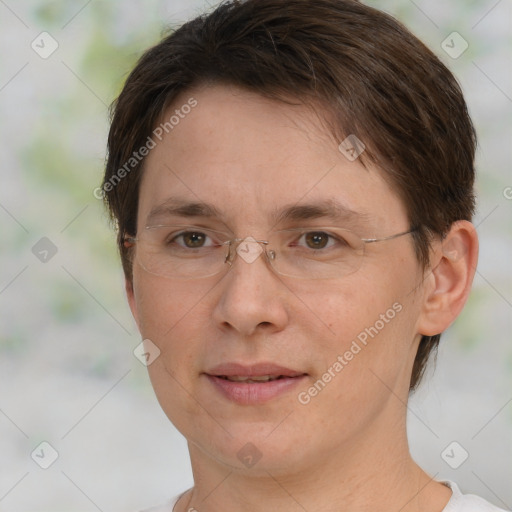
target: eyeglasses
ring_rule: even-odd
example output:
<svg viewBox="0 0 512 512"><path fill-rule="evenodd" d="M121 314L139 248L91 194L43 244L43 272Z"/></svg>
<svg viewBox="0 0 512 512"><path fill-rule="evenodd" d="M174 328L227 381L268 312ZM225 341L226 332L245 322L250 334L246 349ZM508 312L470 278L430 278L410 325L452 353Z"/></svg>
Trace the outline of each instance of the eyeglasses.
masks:
<svg viewBox="0 0 512 512"><path fill-rule="evenodd" d="M232 265L237 254L247 263L253 263L263 252L273 270L280 275L304 279L321 279L345 277L357 271L361 266L367 244L395 239L414 232L417 228L382 238L363 239L350 230L337 227L316 227L276 230L270 233L267 240L257 240L251 237L241 238L232 238L230 234L220 231L187 225L156 225L146 227L138 237L125 237L125 246L136 245L135 261L149 273L167 278L180 279L206 278L220 273Z"/></svg>

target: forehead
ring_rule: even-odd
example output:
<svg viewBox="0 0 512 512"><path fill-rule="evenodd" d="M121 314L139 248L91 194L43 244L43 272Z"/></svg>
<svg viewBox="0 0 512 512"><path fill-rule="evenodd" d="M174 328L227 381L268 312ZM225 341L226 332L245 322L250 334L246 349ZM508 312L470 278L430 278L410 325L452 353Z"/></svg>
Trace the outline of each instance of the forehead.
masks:
<svg viewBox="0 0 512 512"><path fill-rule="evenodd" d="M364 167L358 159L351 162L339 148L340 141L336 141L326 126L321 113L303 105L291 105L264 98L254 93L228 86L214 86L191 90L181 95L162 117L163 135L146 158L140 192L139 211L139 227L157 210L162 211L175 200L197 204L207 204L222 221L237 224L271 222L292 205L332 205L358 214L380 227L397 225L401 218L406 219L404 207L379 170L370 166ZM194 104L193 109L184 106Z"/></svg>

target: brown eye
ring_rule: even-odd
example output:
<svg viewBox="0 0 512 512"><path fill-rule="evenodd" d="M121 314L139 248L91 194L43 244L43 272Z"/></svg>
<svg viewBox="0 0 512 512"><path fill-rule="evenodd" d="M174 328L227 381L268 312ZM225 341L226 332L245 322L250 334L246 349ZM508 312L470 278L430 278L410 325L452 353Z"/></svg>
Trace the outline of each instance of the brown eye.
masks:
<svg viewBox="0 0 512 512"><path fill-rule="evenodd" d="M203 246L207 237L205 234L198 232L186 232L179 235L182 239L186 247L191 248L199 248Z"/></svg>
<svg viewBox="0 0 512 512"><path fill-rule="evenodd" d="M306 244L309 248L316 249L322 249L326 247L329 241L330 236L324 232L309 232L304 235Z"/></svg>

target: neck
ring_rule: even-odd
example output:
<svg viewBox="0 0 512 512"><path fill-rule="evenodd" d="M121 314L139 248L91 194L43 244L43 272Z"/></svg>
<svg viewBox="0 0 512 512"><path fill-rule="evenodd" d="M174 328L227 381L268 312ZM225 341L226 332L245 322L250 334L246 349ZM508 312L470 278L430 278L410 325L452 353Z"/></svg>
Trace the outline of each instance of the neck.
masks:
<svg viewBox="0 0 512 512"><path fill-rule="evenodd" d="M201 512L232 512L242 510L249 512L259 512L273 510L284 512L307 510L366 512L377 510L381 512L441 512L449 499L452 491L432 479L411 459L406 435L404 414L400 424L375 425L358 434L357 438L333 447L328 453L306 461L302 468L288 468L284 463L277 472L274 468L260 468L260 472L242 471L219 462L190 442L189 446L195 485L176 505L176 512L196 511Z"/></svg>

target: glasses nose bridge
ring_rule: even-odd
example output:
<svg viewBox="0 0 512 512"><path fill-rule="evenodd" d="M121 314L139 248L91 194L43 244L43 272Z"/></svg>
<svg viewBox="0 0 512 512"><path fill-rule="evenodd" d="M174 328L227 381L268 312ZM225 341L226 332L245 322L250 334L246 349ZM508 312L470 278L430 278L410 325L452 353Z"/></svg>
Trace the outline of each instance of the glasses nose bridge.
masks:
<svg viewBox="0 0 512 512"><path fill-rule="evenodd" d="M243 238L234 238L226 242L228 246L228 252L225 259L225 263L227 263L231 266L234 262L237 256L244 260L247 263L253 263L263 253L265 254L266 258L270 264L275 257L275 250L268 251L267 248L270 242L267 240L259 240L250 236Z"/></svg>

